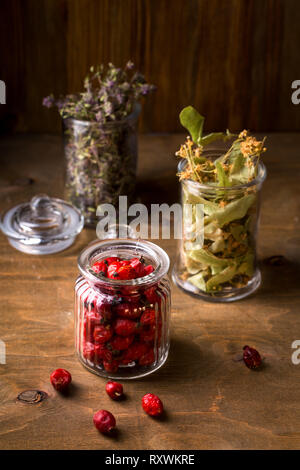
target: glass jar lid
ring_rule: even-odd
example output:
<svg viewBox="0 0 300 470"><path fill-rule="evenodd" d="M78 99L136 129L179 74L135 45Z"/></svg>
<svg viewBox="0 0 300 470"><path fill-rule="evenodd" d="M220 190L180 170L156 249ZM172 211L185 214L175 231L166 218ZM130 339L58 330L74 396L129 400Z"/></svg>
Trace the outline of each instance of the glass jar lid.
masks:
<svg viewBox="0 0 300 470"><path fill-rule="evenodd" d="M10 244L15 248L23 252L31 254L49 254L64 250L73 243L77 234L81 232L84 224L84 218L80 211L65 201L55 198L51 198L44 194L40 194L33 197L30 202L20 204L8 210L1 218L1 228L8 238Z"/></svg>

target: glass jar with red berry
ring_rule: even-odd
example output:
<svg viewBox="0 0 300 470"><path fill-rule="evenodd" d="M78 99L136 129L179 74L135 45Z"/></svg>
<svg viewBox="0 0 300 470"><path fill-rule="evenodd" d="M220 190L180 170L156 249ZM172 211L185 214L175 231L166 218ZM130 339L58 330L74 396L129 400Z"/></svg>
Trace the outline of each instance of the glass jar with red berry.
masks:
<svg viewBox="0 0 300 470"><path fill-rule="evenodd" d="M77 279L75 288L76 296L75 314L76 348L80 360L87 369L101 376L113 378L132 379L148 375L161 367L167 359L169 348L170 297L170 286L167 274L169 267L169 256L158 246L148 241L128 239L96 241L87 246L79 256L78 264L81 275Z"/></svg>

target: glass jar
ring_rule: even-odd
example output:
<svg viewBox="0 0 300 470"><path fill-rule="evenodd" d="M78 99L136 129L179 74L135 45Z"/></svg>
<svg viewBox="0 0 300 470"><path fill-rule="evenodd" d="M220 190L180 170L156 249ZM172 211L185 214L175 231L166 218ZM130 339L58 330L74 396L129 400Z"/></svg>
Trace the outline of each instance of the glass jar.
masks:
<svg viewBox="0 0 300 470"><path fill-rule="evenodd" d="M65 182L66 198L81 211L85 219L85 225L95 226L97 221L96 212L98 205L106 202L117 206L119 195L127 195L130 201L134 192L136 180L137 156L137 123L141 105L137 104L131 114L122 121L113 121L103 124L97 122L77 120L70 118L63 120L64 138L64 150L66 163Z"/></svg>
<svg viewBox="0 0 300 470"><path fill-rule="evenodd" d="M261 276L257 263L256 250L261 188L266 175L266 167L260 162L258 166L257 178L243 185L228 187L220 187L202 184L186 179L181 181L181 188L183 212L183 235L180 242L179 253L172 275L173 281L185 291L206 300L217 302L225 302L237 300L248 296L260 286ZM220 150L205 150L205 156L213 160L221 156ZM178 168L179 172L183 171L186 161L181 159ZM202 216L197 218L197 211Z"/></svg>
<svg viewBox="0 0 300 470"><path fill-rule="evenodd" d="M75 312L76 350L82 364L90 371L104 377L124 379L132 379L148 375L161 367L167 359L169 348L170 288L167 272L169 268L169 259L167 254L158 246L148 241L124 239L96 241L89 245L83 250L78 259L78 266L81 274L76 281L75 290L76 296ZM90 267L96 262L112 256L117 256L122 259L129 259L142 256L146 263L153 265L154 271L146 276L130 280L120 280L110 279L94 272ZM115 322L119 319L129 320L130 334L125 331L118 341L120 350L114 349L116 334L114 330Z"/></svg>

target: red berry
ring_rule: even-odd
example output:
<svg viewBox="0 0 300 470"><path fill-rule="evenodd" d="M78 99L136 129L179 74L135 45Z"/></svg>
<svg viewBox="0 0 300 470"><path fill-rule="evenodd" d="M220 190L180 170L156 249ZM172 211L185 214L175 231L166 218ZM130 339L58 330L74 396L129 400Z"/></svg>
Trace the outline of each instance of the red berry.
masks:
<svg viewBox="0 0 300 470"><path fill-rule="evenodd" d="M113 263L121 261L120 260L120 258L118 257L109 257L104 260L105 261L106 261L108 265L108 266Z"/></svg>
<svg viewBox="0 0 300 470"><path fill-rule="evenodd" d="M104 345L105 344L95 344L94 350L96 358L96 362L98 362L98 363L102 360L106 360L107 362L112 361L113 357L111 351L108 350Z"/></svg>
<svg viewBox="0 0 300 470"><path fill-rule="evenodd" d="M110 360L103 360L103 365L104 369L108 372L113 373L117 372L119 365L119 361L114 359Z"/></svg>
<svg viewBox="0 0 300 470"><path fill-rule="evenodd" d="M152 348L151 350L150 350L142 356L141 357L139 360L139 365L145 366L146 365L151 365L155 360L154 352Z"/></svg>
<svg viewBox="0 0 300 470"><path fill-rule="evenodd" d="M83 354L84 358L92 362L94 361L95 351L95 345L90 342L86 342L83 347Z"/></svg>
<svg viewBox="0 0 300 470"><path fill-rule="evenodd" d="M132 258L130 262L131 267L133 268L136 274L136 277L143 277L145 274L144 270L145 268L144 264L141 262L139 258Z"/></svg>
<svg viewBox="0 0 300 470"><path fill-rule="evenodd" d="M144 342L149 342L154 341L156 332L156 325L151 325L147 327L145 327L143 328L140 333L140 340Z"/></svg>
<svg viewBox="0 0 300 470"><path fill-rule="evenodd" d="M106 298L101 297L97 299L96 304L96 311L101 315L108 321L111 319L112 315L111 306L111 302Z"/></svg>
<svg viewBox="0 0 300 470"><path fill-rule="evenodd" d="M85 315L85 319L86 327L90 328L88 329L92 329L96 326L101 324L101 321L102 317L98 313L92 312L87 312Z"/></svg>
<svg viewBox="0 0 300 470"><path fill-rule="evenodd" d="M110 344L113 349L114 350L119 351L126 350L132 343L134 339L134 335L130 335L132 336L125 336L127 337L119 336L115 336L110 342Z"/></svg>
<svg viewBox="0 0 300 470"><path fill-rule="evenodd" d="M114 262L110 264L107 270L107 277L111 279L119 279L119 274L117 272L120 267L120 266L119 262Z"/></svg>
<svg viewBox="0 0 300 470"><path fill-rule="evenodd" d="M105 325L101 325L94 328L94 341L97 343L104 343L110 340L113 334L113 330L111 326L109 325L103 326Z"/></svg>
<svg viewBox="0 0 300 470"><path fill-rule="evenodd" d="M122 384L116 382L110 381L106 383L106 391L109 396L113 399L116 400L121 398L123 394L123 388Z"/></svg>
<svg viewBox="0 0 300 470"><path fill-rule="evenodd" d="M99 410L99 411L95 413L93 417L93 421L95 426L101 433L106 434L111 434L112 432L116 427L116 421L114 416L109 411L103 410Z"/></svg>
<svg viewBox="0 0 300 470"><path fill-rule="evenodd" d="M163 404L159 398L159 397L151 393L148 393L142 397L142 406L144 410L148 415L153 416L160 416L163 412Z"/></svg>
<svg viewBox="0 0 300 470"><path fill-rule="evenodd" d="M143 325L147 326L152 325L156 323L156 315L155 310L150 309L146 309L142 315L140 319L140 323Z"/></svg>
<svg viewBox="0 0 300 470"><path fill-rule="evenodd" d="M124 266L120 266L117 270L116 275L116 279L125 280L129 280L133 279L137 277L136 274L135 270L133 269L131 265L126 265Z"/></svg>
<svg viewBox="0 0 300 470"><path fill-rule="evenodd" d="M61 391L65 391L68 387L72 380L71 374L66 370L64 369L58 368L60 369L57 369L51 373L50 378L51 383L56 390Z"/></svg>
<svg viewBox="0 0 300 470"><path fill-rule="evenodd" d="M257 350L246 345L246 346L243 347L243 359L246 366L251 369L256 369L260 366L262 361L259 353Z"/></svg>
<svg viewBox="0 0 300 470"><path fill-rule="evenodd" d="M117 318L115 322L114 323L114 329L117 335L124 336L128 336L133 334L136 333L138 327L137 323L129 319L123 318Z"/></svg>
<svg viewBox="0 0 300 470"><path fill-rule="evenodd" d="M142 308L135 304L123 303L124 304L119 304L115 307L115 311L118 316L125 318L134 319L139 318L142 312Z"/></svg>
<svg viewBox="0 0 300 470"><path fill-rule="evenodd" d="M145 267L144 270L144 276L145 276L153 272L154 271L154 267L151 265L149 265Z"/></svg>
<svg viewBox="0 0 300 470"><path fill-rule="evenodd" d="M130 265L130 260L123 260L119 262L120 266L125 266Z"/></svg>
<svg viewBox="0 0 300 470"><path fill-rule="evenodd" d="M107 271L108 264L104 261L100 261L93 264L92 269L96 274L100 273L101 274L106 277Z"/></svg>
<svg viewBox="0 0 300 470"><path fill-rule="evenodd" d="M124 353L123 357L122 358L122 363L126 363L131 362L137 360L145 354L148 350L148 346L144 343L138 342L136 341L128 347L128 348Z"/></svg>
<svg viewBox="0 0 300 470"><path fill-rule="evenodd" d="M156 287L154 286L149 288L144 291L144 295L145 295L147 300L152 304L154 304L157 302L159 302L160 298L156 292Z"/></svg>

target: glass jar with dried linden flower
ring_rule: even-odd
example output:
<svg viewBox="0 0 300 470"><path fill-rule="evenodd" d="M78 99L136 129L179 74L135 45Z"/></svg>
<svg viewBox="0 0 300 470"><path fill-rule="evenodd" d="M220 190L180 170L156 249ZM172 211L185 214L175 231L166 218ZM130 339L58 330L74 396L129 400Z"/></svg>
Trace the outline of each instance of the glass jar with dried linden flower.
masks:
<svg viewBox="0 0 300 470"><path fill-rule="evenodd" d="M173 281L186 291L204 299L217 302L237 300L247 296L258 288L262 279L257 263L256 247L259 213L260 190L266 175L266 169L260 158L265 151L264 140L258 141L245 130L238 135L228 133L215 133L202 136L204 118L191 106L181 112L180 119L183 126L187 128L191 135L181 147L177 154L181 159L178 166L178 174L181 182L183 213L183 235L180 245L180 252L173 273Z"/></svg>

